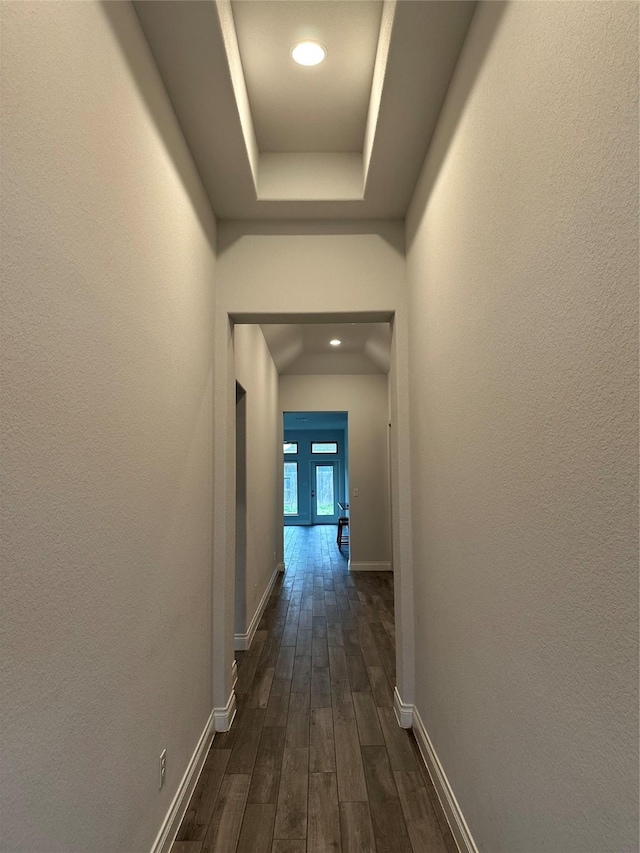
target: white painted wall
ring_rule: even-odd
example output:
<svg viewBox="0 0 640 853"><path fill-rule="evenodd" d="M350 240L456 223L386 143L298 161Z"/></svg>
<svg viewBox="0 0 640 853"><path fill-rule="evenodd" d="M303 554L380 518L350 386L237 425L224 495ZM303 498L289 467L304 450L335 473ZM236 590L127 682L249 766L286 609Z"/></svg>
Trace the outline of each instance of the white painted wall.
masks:
<svg viewBox="0 0 640 853"><path fill-rule="evenodd" d="M388 407L387 376L379 375L290 375L280 377L280 411L346 411L348 415L348 441L350 494L350 560L356 568L390 568L390 537L387 435ZM353 497L354 488L359 489L359 497Z"/></svg>
<svg viewBox="0 0 640 853"><path fill-rule="evenodd" d="M229 312L305 314L344 311L393 311L404 305L405 272L403 223L394 221L301 221L291 222L269 221L262 222L220 221L218 234L219 262L219 307Z"/></svg>
<svg viewBox="0 0 640 853"><path fill-rule="evenodd" d="M235 325L234 330L234 348L236 377L246 392L246 457L247 485L246 592L245 604L246 622L241 632L236 624L236 633L246 633L276 567L277 554L282 548L282 515L278 485L282 452L281 435L281 417L278 407L278 375L260 327L256 325Z"/></svg>
<svg viewBox="0 0 640 853"><path fill-rule="evenodd" d="M357 153L261 153L259 159L259 170L257 176L257 197L262 200L361 200L363 196L363 170L362 155Z"/></svg>
<svg viewBox="0 0 640 853"><path fill-rule="evenodd" d="M1 409L3 521L1 850L13 853L149 851L211 711L212 315L215 223L131 6L123 3L2 3L2 342L3 404ZM158 791L158 760L163 747L168 753L166 786Z"/></svg>
<svg viewBox="0 0 640 853"><path fill-rule="evenodd" d="M638 223L637 5L628 3L518 3L479 5L408 216L408 253L416 623L416 704L480 849L497 851L629 851L637 849L638 765L637 337Z"/></svg>

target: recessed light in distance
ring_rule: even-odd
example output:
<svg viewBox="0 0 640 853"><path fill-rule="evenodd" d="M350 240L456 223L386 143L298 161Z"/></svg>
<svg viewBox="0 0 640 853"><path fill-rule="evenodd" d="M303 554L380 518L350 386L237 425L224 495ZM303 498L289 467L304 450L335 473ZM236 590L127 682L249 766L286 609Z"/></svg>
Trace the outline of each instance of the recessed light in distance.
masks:
<svg viewBox="0 0 640 853"><path fill-rule="evenodd" d="M333 339L328 343L333 346L337 346L341 345L341 341L337 339Z"/></svg>
<svg viewBox="0 0 640 853"><path fill-rule="evenodd" d="M295 62L301 65L308 66L314 66L319 64L325 59L327 51L320 43L313 41L304 41L296 44L291 51L291 55Z"/></svg>

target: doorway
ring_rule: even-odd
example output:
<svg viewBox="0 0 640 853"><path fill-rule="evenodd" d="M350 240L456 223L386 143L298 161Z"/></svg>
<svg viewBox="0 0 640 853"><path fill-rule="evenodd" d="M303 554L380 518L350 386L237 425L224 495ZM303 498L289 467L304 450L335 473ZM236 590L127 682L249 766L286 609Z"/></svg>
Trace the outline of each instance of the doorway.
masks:
<svg viewBox="0 0 640 853"><path fill-rule="evenodd" d="M283 526L337 525L339 517L345 513L342 507L347 502L349 490L348 453L348 412L306 412L284 412L283 417L283 458L284 489Z"/></svg>

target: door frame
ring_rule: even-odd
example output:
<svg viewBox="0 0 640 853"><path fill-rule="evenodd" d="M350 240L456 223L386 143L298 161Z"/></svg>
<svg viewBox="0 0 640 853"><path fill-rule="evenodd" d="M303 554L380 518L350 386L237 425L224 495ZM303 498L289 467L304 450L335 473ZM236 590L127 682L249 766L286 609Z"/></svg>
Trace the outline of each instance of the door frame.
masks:
<svg viewBox="0 0 640 853"><path fill-rule="evenodd" d="M396 637L396 692L406 704L414 702L415 690L414 584L413 573L411 493L411 462L409 420L408 313L405 298L398 298L395 307L366 311L337 311L295 314L289 311L267 310L249 312L244 308L232 306L233 298L216 303L214 314L212 397L215 401L212 440L213 465L212 640L217 653L212 656L212 695L216 730L224 731L235 714L233 624L235 525L235 377L233 343L233 324L245 324L307 322L313 324L359 322L390 322L392 330L391 363L389 374L389 397L391 421L392 517L393 532L392 557L394 572ZM282 507L282 477L281 473L279 502Z"/></svg>

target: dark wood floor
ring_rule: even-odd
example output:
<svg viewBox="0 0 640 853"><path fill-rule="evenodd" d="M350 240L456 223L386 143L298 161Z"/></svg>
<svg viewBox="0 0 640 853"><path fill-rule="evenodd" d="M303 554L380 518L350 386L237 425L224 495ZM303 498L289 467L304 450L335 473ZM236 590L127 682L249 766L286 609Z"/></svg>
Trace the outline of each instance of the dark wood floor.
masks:
<svg viewBox="0 0 640 853"><path fill-rule="evenodd" d="M238 714L230 732L216 735L172 853L336 853L453 853L457 850L411 733L399 728L394 715L392 691L395 680L393 577L392 573L348 573L346 558L337 550L334 526L285 528L285 573L277 581L249 651L239 654Z"/></svg>

